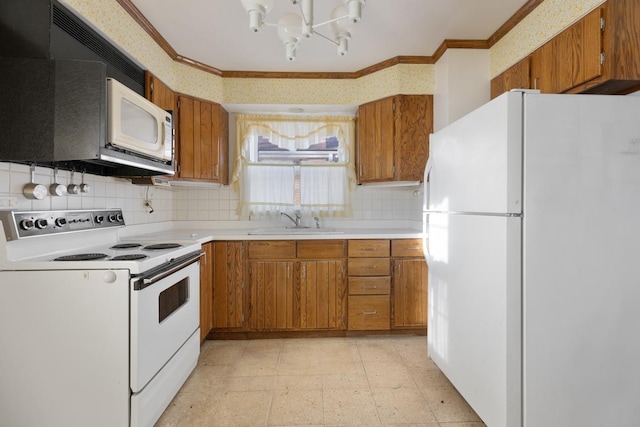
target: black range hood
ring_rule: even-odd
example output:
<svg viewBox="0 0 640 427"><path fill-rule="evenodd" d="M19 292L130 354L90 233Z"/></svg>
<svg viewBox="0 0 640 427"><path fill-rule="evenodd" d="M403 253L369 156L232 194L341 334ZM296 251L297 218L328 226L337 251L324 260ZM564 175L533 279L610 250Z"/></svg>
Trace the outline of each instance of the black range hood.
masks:
<svg viewBox="0 0 640 427"><path fill-rule="evenodd" d="M47 0L1 0L0 5L0 39L7 41L0 45L0 139L0 161L30 163L67 169L83 170L97 175L134 176L171 175L175 172L173 162L165 163L111 147L106 142L106 77L115 78L140 94L144 94L144 72L99 35L55 1Z"/></svg>
<svg viewBox="0 0 640 427"><path fill-rule="evenodd" d="M105 63L107 77L114 78L144 97L144 70L127 57L108 41L56 0L0 0L0 41L0 57L56 59L85 60Z"/></svg>

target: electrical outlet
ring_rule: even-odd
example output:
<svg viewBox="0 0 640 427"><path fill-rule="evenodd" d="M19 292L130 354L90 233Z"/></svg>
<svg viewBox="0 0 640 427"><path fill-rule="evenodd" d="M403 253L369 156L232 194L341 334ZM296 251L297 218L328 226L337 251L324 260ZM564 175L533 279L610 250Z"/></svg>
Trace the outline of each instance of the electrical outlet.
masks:
<svg viewBox="0 0 640 427"><path fill-rule="evenodd" d="M150 199L146 199L142 201L144 202L143 203L144 207L149 209L149 213L153 213L154 211L154 210L151 204L151 200Z"/></svg>

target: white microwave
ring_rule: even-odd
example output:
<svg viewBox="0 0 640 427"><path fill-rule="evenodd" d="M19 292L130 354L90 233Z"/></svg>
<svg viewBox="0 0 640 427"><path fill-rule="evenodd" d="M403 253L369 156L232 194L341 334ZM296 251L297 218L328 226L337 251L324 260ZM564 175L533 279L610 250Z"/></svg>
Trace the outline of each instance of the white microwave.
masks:
<svg viewBox="0 0 640 427"><path fill-rule="evenodd" d="M113 147L164 162L171 162L173 158L173 134L172 115L138 94L118 81L107 78L107 142Z"/></svg>

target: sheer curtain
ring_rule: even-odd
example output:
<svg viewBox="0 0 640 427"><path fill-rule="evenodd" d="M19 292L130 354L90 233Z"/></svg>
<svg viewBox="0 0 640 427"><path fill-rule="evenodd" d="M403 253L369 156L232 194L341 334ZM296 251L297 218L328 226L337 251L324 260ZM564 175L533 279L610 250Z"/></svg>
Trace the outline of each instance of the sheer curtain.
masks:
<svg viewBox="0 0 640 427"><path fill-rule="evenodd" d="M274 115L238 115L236 119L237 133L235 161L231 184L240 197L238 211L239 215L266 216L285 211L297 210L304 214L323 216L351 216L351 193L356 183L355 166L355 118L346 116L313 116L309 117ZM338 162L324 162L300 160L258 161L258 140L267 140L280 150L292 153L323 147L329 137L337 137L339 142L337 150Z"/></svg>

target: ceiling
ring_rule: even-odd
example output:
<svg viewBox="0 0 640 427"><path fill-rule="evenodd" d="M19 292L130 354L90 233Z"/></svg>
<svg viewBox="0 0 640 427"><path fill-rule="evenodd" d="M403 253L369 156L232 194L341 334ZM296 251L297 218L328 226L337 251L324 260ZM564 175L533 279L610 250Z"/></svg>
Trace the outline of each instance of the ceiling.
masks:
<svg viewBox="0 0 640 427"><path fill-rule="evenodd" d="M397 56L432 56L445 39L486 40L523 6L528 0L366 0L361 22L354 26L348 54L342 57L338 56L334 45L317 36L301 40L297 52L297 59L292 62L286 60L284 47L274 27L266 26L256 34L249 29L249 18L239 0L130 0L178 54L223 71L312 72L355 72ZM298 7L291 4L291 0L275 0L273 9L266 16L266 23L276 23L283 14L298 11ZM344 2L340 0L316 0L314 9L315 23L328 21L332 8ZM331 35L326 25L316 29L324 35Z"/></svg>

